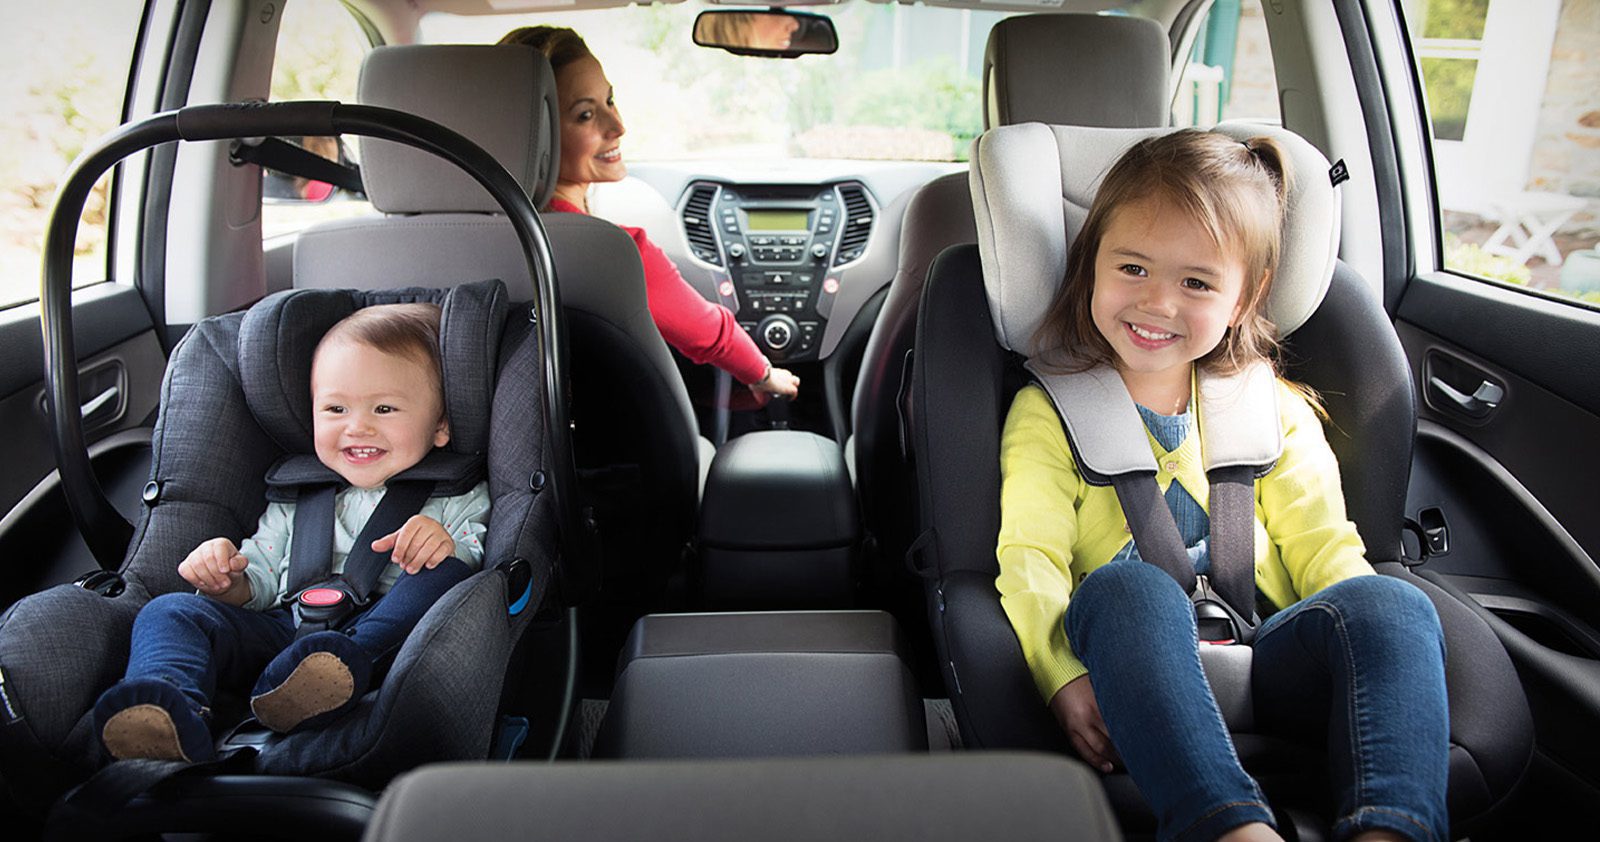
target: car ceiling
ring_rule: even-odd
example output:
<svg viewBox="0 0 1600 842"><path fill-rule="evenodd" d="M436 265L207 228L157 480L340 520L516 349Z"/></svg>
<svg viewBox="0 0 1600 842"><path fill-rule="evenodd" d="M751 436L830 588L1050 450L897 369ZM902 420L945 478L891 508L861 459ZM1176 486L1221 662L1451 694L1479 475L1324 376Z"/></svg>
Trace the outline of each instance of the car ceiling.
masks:
<svg viewBox="0 0 1600 842"><path fill-rule="evenodd" d="M487 15L541 12L566 12L652 4L623 0L345 0L364 15L379 29L389 43L408 43L413 40L418 22L427 14L437 12L460 15ZM918 6L1043 13L1089 13L1116 11L1157 20L1168 28L1184 8L1208 0L923 0ZM807 7L826 14L827 8L849 2L891 3L897 0L766 0L762 2L723 2L719 0L695 0L698 4L745 7ZM675 5L685 0L662 0Z"/></svg>

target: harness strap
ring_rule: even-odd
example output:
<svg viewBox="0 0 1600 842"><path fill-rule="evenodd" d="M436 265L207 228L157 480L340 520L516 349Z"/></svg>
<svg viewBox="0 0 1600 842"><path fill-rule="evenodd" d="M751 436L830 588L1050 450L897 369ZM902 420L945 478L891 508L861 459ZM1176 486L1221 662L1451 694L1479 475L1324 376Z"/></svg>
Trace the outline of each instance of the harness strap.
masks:
<svg viewBox="0 0 1600 842"><path fill-rule="evenodd" d="M1113 475L1110 479L1117 495L1141 558L1168 573L1186 593L1192 593L1196 586L1196 574L1170 511L1153 474L1140 472ZM1216 565L1216 556L1213 551L1212 560Z"/></svg>
<svg viewBox="0 0 1600 842"><path fill-rule="evenodd" d="M411 517L419 513L428 500L434 485L433 481L416 480L390 481L387 491L357 538L346 560L342 576L351 586L359 603L367 602L390 559L390 554L374 552L371 548L372 542L400 528Z"/></svg>
<svg viewBox="0 0 1600 842"><path fill-rule="evenodd" d="M295 595L313 584L328 578L332 563L334 519L334 509L337 487L329 484L302 486L297 497L290 548L288 592Z"/></svg>
<svg viewBox="0 0 1600 842"><path fill-rule="evenodd" d="M1208 546L1211 560L1211 579L1219 596L1246 619L1251 619L1255 602L1254 562L1254 470L1250 465L1213 468L1208 474L1210 489L1210 538Z"/></svg>
<svg viewBox="0 0 1600 842"><path fill-rule="evenodd" d="M372 550L371 543L398 529L424 507L436 483L431 480L390 480L384 495L353 544L340 574L332 575L332 564L336 487L323 484L302 487L297 499L291 548L288 594L298 636L339 627L355 613L367 607L391 555Z"/></svg>

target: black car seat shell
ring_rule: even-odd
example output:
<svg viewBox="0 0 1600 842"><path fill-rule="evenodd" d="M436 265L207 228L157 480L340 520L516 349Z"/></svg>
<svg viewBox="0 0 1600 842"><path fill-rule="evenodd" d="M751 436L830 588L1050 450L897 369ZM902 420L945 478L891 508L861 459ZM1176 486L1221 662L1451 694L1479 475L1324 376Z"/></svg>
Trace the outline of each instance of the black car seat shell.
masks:
<svg viewBox="0 0 1600 842"><path fill-rule="evenodd" d="M575 452L591 502L597 500L608 557L634 560L623 569L639 588L656 587L694 535L699 494L716 449L701 437L683 380L649 312L642 267L636 246L622 228L583 214L551 213L539 217L551 245L570 346ZM532 297L534 286L512 225L490 195L448 163L392 142L361 138L363 180L377 214L316 225L301 232L295 247L293 281L298 288L354 287L373 288L502 279L515 302ZM376 48L364 60L359 86L360 102L404 110L447 126L486 149L517 178L537 207L546 204L554 189L559 167L559 131L553 73L542 53L521 45L412 45ZM659 514L624 531L610 530L605 486L617 480L619 464L626 497L610 501L612 510L647 504Z"/></svg>
<svg viewBox="0 0 1600 842"><path fill-rule="evenodd" d="M346 716L324 728L285 735L249 735L245 768L260 773L323 776L365 786L379 786L397 773L427 761L486 757L498 721L497 712L515 644L549 593L557 559L553 498L528 481L549 463L541 426L542 372L537 340L525 307L512 308L501 285L489 281L448 290L288 291L270 296L245 312L209 318L196 325L177 346L168 367L152 443L153 459L142 513L120 574L127 587L111 596L66 584L20 600L0 618L0 669L4 669L7 715L0 729L0 773L21 802L40 810L69 785L86 777L102 762L89 711L99 693L122 677L134 615L151 597L191 589L176 572L178 562L201 541L220 535L241 538L251 533L267 502L267 470L284 457L312 452L309 370L315 344L331 325L360 306L407 301L433 301L442 305L441 353L452 432L448 452L487 458L492 506L483 568L440 599L408 637L384 680ZM218 725L228 725L229 698L218 699ZM220 749L236 748L224 736Z"/></svg>
<svg viewBox="0 0 1600 842"><path fill-rule="evenodd" d="M1163 126L1168 122L1170 47L1166 32L1154 21L1140 18L1082 14L1034 14L1002 19L990 32L983 63L984 128L1028 122L1133 128ZM909 541L915 515L909 511L909 472L902 454L904 380L907 354L913 345L919 299L933 259L949 245L977 242L966 172L939 177L918 189L907 206L902 225L897 269L866 345L852 400L852 439L846 446L866 524L884 550L897 559Z"/></svg>
<svg viewBox="0 0 1600 842"><path fill-rule="evenodd" d="M1081 226L1101 176L1128 146L1156 131L1031 125L992 130L976 143L972 180L979 244L948 249L936 262L921 303L913 376L913 431L923 531L912 552L926 577L935 641L965 744L985 748L1067 748L1063 734L1034 688L995 586L999 505L999 434L1011 397L1028 381L1019 357L1064 271L1068 244ZM1491 811L1515 787L1532 753L1532 718L1511 663L1493 633L1472 611L1399 566L1403 505L1416 419L1412 387L1397 337L1367 283L1337 262L1337 194L1322 175L1329 167L1321 154L1293 134L1269 126L1224 124L1217 129L1240 138L1271 134L1290 150L1298 178L1289 202L1284 255L1268 307L1285 338L1287 374L1327 395L1328 437L1340 462L1347 506L1379 571L1405 577L1433 598L1446 632L1451 720L1450 808L1457 833ZM1274 794L1273 775L1288 772L1279 791L1299 795L1314 781L1301 774L1319 750L1247 732L1249 693L1236 682L1249 674L1238 647L1205 647L1207 673L1216 687L1246 767ZM1138 800L1124 775L1106 779L1115 803Z"/></svg>

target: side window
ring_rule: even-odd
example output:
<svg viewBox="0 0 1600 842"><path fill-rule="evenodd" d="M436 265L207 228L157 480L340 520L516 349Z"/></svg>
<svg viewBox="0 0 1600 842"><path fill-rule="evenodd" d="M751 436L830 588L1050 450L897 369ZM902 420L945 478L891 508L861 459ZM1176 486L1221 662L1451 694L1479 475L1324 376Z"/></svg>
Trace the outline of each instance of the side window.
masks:
<svg viewBox="0 0 1600 842"><path fill-rule="evenodd" d="M332 100L355 102L361 60L371 45L358 22L340 0L299 0L284 5L274 61L270 101L305 100ZM363 214L371 210L364 198L323 182L264 171L262 220L264 239L291 234L317 222ZM348 164L357 164L355 143L331 137L288 138L323 158Z"/></svg>
<svg viewBox="0 0 1600 842"><path fill-rule="evenodd" d="M1542 0L1404 0L1404 10L1421 73L1429 113L1446 269L1600 306L1600 167L1600 69L1584 57L1600 51L1600 33L1593 4Z"/></svg>
<svg viewBox="0 0 1600 842"><path fill-rule="evenodd" d="M1216 0L1200 25L1188 62L1182 71L1173 106L1174 125L1207 127L1223 121L1242 119L1276 124L1281 123L1276 82L1261 0Z"/></svg>
<svg viewBox="0 0 1600 842"><path fill-rule="evenodd" d="M7 117L0 124L0 279L0 310L37 299L45 230L60 179L81 150L120 123L142 6L134 2L104 3L97 0L62 0L30 5L25 14L10 14L0 32L0 52L7 56L8 71L0 75L0 99ZM77 237L73 277L76 287L108 279L109 175L96 186L86 202Z"/></svg>

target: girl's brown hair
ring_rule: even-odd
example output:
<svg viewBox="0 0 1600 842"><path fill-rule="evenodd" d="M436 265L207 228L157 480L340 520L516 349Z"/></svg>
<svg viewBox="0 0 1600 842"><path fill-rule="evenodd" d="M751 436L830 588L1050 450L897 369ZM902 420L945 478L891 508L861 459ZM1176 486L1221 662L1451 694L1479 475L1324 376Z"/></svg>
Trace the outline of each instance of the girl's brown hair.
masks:
<svg viewBox="0 0 1600 842"><path fill-rule="evenodd" d="M324 336L317 346L318 354L325 347L338 342L352 342L362 344L387 354L408 357L430 371L430 381L436 385L442 411L443 405L442 363L439 345L441 307L431 303L401 303L365 307L357 310L334 325Z"/></svg>
<svg viewBox="0 0 1600 842"><path fill-rule="evenodd" d="M1070 248L1065 276L1032 339L1033 356L1048 370L1079 371L1102 364L1115 365L1114 351L1094 325L1091 311L1095 266L1102 238L1114 214L1134 202L1161 200L1200 222L1218 246L1240 258L1245 268L1239 323L1229 328L1219 346L1195 362L1204 370L1220 374L1234 373L1255 360L1267 360L1276 366L1277 330L1265 316L1265 303L1280 256L1285 203L1291 175L1285 153L1274 139L1259 136L1242 142L1217 132L1188 129L1144 139L1128 150L1110 169L1096 194L1083 227Z"/></svg>
<svg viewBox="0 0 1600 842"><path fill-rule="evenodd" d="M519 27L507 33L497 43L501 45L516 44L531 47L540 51L548 59L553 71L558 71L563 67L575 61L593 55L584 41L573 29L546 25Z"/></svg>

